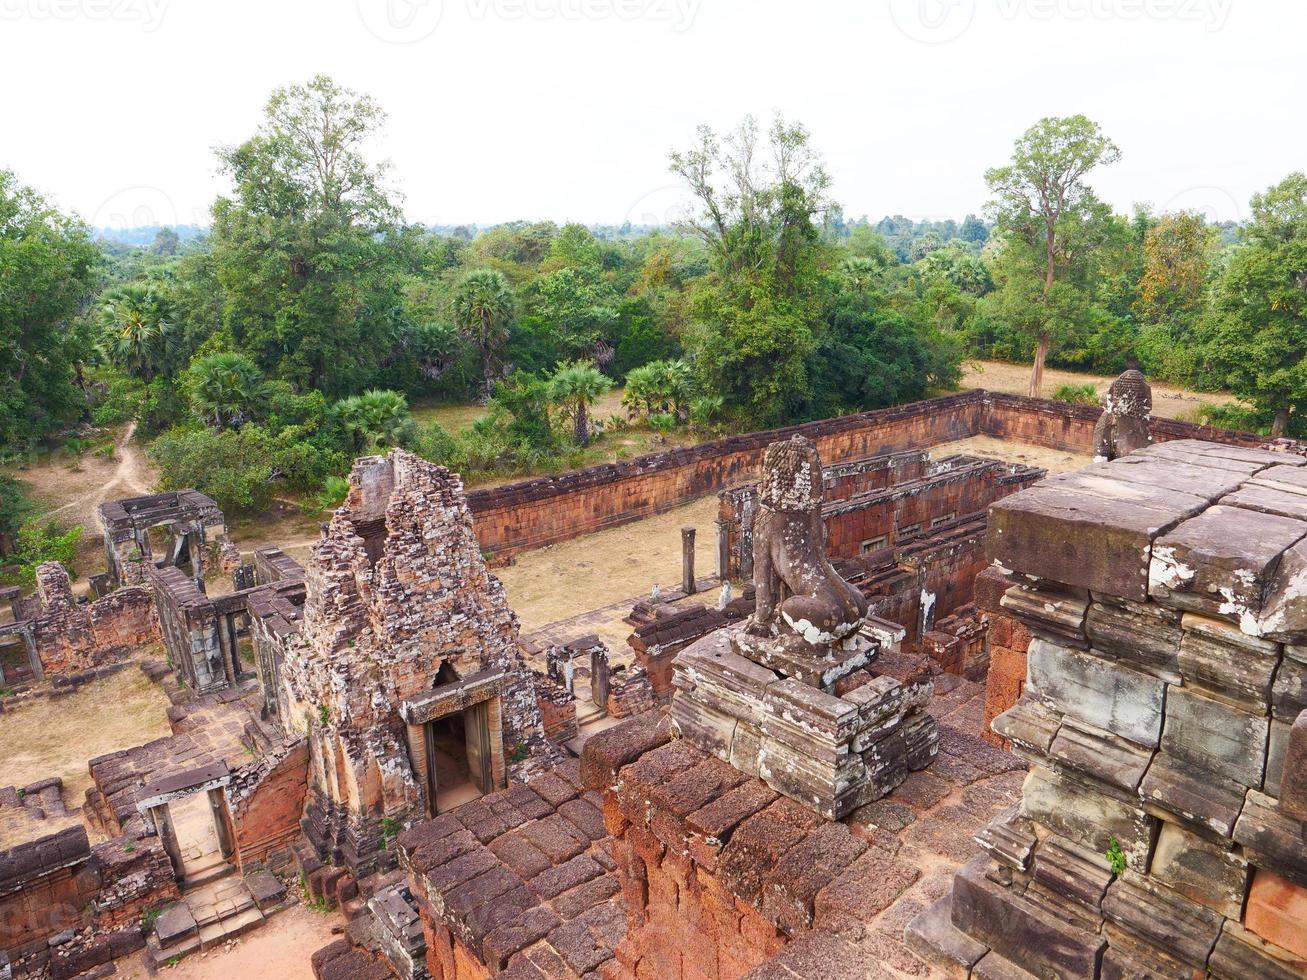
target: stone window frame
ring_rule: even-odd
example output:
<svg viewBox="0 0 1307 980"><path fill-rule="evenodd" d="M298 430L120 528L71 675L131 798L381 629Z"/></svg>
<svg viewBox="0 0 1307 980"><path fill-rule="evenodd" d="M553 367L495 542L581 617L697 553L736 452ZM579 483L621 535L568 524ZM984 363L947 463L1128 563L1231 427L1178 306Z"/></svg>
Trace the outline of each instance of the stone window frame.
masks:
<svg viewBox="0 0 1307 980"><path fill-rule="evenodd" d="M859 553L864 555L887 546L888 540L887 535L879 535L879 536L860 542L859 549Z"/></svg>

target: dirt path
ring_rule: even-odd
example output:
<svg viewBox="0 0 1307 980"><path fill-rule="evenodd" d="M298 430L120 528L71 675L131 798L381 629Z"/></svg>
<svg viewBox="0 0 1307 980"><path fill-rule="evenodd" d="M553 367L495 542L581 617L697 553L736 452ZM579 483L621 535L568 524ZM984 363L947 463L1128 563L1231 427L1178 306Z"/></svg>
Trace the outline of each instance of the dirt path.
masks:
<svg viewBox="0 0 1307 980"><path fill-rule="evenodd" d="M997 392L1022 395L1027 394L1031 370L1030 365L993 361L970 360L963 364L961 388L977 387ZM1153 395L1153 415L1187 421L1196 421L1198 408L1204 404L1218 405L1235 403L1239 400L1227 392L1194 392L1150 379ZM1047 367L1044 374L1044 397L1050 397L1060 384L1079 385L1093 384L1099 397L1104 394L1113 377L1075 372Z"/></svg>
<svg viewBox="0 0 1307 980"><path fill-rule="evenodd" d="M79 524L89 532L98 527L98 506L112 497L138 496L150 494L152 490L153 475L141 452L131 441L136 429L136 421L127 425L115 443L116 465L104 481L96 488L79 495L69 502L44 513L42 517L56 517L66 525ZM44 470L52 468L52 464L30 470L24 477L36 485L41 496L44 482L36 477Z"/></svg>
<svg viewBox="0 0 1307 980"><path fill-rule="evenodd" d="M314 976L310 960L313 953L338 938L333 929L343 929L344 919L337 913L323 914L298 905L280 913L228 946L221 946L207 952L194 954L157 974L171 980L311 980ZM117 961L117 976L129 980L145 980L153 975L142 965L141 954L136 953Z"/></svg>

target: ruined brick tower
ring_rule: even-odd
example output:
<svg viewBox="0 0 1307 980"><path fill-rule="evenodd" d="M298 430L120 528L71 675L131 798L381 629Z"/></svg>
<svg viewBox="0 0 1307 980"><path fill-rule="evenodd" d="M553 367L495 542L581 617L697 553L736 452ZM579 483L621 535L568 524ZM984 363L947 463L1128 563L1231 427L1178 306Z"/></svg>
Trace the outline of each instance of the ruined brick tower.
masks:
<svg viewBox="0 0 1307 980"><path fill-rule="evenodd" d="M501 583L486 571L459 476L398 449L386 457L363 457L354 464L347 498L326 527L307 564L302 640L288 649L283 667L283 723L308 733L312 760L303 830L318 849L361 877L394 861L387 842L404 824L441 810L442 796L456 787L464 799L505 785L508 760L522 756L541 740L539 715L530 679L518 649L518 620L507 604Z"/></svg>

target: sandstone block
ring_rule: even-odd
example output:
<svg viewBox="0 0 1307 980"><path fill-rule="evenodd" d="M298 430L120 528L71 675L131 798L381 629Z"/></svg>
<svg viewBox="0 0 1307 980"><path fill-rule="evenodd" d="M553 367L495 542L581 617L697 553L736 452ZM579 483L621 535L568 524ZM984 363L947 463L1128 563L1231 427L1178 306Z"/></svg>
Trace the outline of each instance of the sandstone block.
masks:
<svg viewBox="0 0 1307 980"><path fill-rule="evenodd" d="M1263 781L1269 721L1264 716L1244 711L1187 689L1172 687L1166 700L1166 720L1160 745L1166 753L1195 767L1253 788L1260 787Z"/></svg>
<svg viewBox="0 0 1307 980"><path fill-rule="evenodd" d="M1143 875L1128 871L1109 887L1103 903L1103 915L1109 921L1131 932L1190 966L1202 970L1221 930L1222 917L1212 910L1196 903Z"/></svg>
<svg viewBox="0 0 1307 980"><path fill-rule="evenodd" d="M1246 632L1257 633L1257 618L1262 612L1263 600L1282 555L1307 534L1307 522L1217 504L1157 538L1153 545L1149 575L1149 594L1159 602L1227 618L1245 625Z"/></svg>
<svg viewBox="0 0 1307 980"><path fill-rule="evenodd" d="M1207 907L1227 918L1236 920L1240 918L1249 871L1247 863L1228 846L1220 846L1173 823L1164 822L1155 847L1149 872L1152 877L1169 886L1182 896Z"/></svg>
<svg viewBox="0 0 1307 980"><path fill-rule="evenodd" d="M977 867L969 863L955 876L951 913L954 926L983 943L1007 959L1038 975L1065 978L1096 978L1106 943L1099 935L1071 926L1032 902L992 881Z"/></svg>
<svg viewBox="0 0 1307 980"><path fill-rule="evenodd" d="M1147 868L1154 819L1137 806L1092 790L1036 765L1031 769L1024 782L1021 809L1022 815L1054 831L1073 843L1097 854L1106 854L1114 837L1126 856L1128 866L1137 869Z"/></svg>
<svg viewBox="0 0 1307 980"><path fill-rule="evenodd" d="M1242 812L1234 829L1234 840L1242 846L1249 861L1260 868L1272 868L1279 874L1300 886L1307 887L1307 849L1302 845L1307 838L1307 823L1291 815L1272 798L1256 791L1249 791Z"/></svg>
<svg viewBox="0 0 1307 980"><path fill-rule="evenodd" d="M1281 658L1277 644L1248 635L1231 623L1187 612L1182 621L1184 633L1178 658L1179 669L1185 684L1229 704L1249 710L1263 709L1269 700L1272 681Z"/></svg>
<svg viewBox="0 0 1307 980"><path fill-rule="evenodd" d="M1307 711L1300 713L1290 729L1284 751L1283 766L1279 782L1280 805L1288 815L1299 820L1307 821Z"/></svg>
<svg viewBox="0 0 1307 980"><path fill-rule="evenodd" d="M1119 481L1107 477L1062 474L990 505L987 545L987 556L1013 571L1138 601L1148 598L1148 565L1153 540L1184 520L1200 512L1209 502L1200 496ZM1048 541L1058 541L1058 547L1047 547Z"/></svg>
<svg viewBox="0 0 1307 980"><path fill-rule="evenodd" d="M1157 746L1161 734L1165 684L1156 677L1103 658L1062 647L1037 637L1029 648L1027 688L1055 710L1145 746Z"/></svg>
<svg viewBox="0 0 1307 980"><path fill-rule="evenodd" d="M1255 873L1249 895L1244 925L1252 933L1302 959L1307 959L1307 887L1289 881L1264 868L1259 868Z"/></svg>
<svg viewBox="0 0 1307 980"><path fill-rule="evenodd" d="M1211 975L1221 980L1241 980L1248 977L1264 978L1264 980L1299 980L1307 971L1307 957L1296 957L1280 947L1269 944L1235 922L1227 922L1209 960Z"/></svg>
<svg viewBox="0 0 1307 980"><path fill-rule="evenodd" d="M1227 837L1232 833L1244 802L1245 789L1241 784L1172 757L1165 752L1157 752L1140 786L1140 795L1147 810L1168 819L1181 820L1203 830Z"/></svg>
<svg viewBox="0 0 1307 980"><path fill-rule="evenodd" d="M1257 625L1257 633L1270 639L1299 644L1307 639L1307 542L1301 541L1284 551L1268 587L1267 593Z"/></svg>
<svg viewBox="0 0 1307 980"><path fill-rule="evenodd" d="M1130 665L1151 671L1166 679L1178 679L1178 655L1183 633L1179 627L1177 614L1153 603L1133 603L1118 605L1095 602L1089 608L1086 619L1086 630L1092 646L1096 652L1117 658Z"/></svg>
<svg viewBox="0 0 1307 980"><path fill-rule="evenodd" d="M951 890L911 920L904 932L904 941L908 948L942 975L953 980L967 980L976 962L988 952L987 947L954 925L951 910L954 895Z"/></svg>

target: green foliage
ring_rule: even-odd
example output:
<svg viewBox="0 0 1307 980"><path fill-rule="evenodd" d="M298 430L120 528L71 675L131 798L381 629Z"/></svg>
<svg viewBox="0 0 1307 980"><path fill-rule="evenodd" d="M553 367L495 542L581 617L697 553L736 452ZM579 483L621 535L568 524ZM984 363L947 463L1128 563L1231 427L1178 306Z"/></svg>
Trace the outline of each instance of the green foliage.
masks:
<svg viewBox="0 0 1307 980"><path fill-rule="evenodd" d="M31 499L26 485L19 480L0 473L0 536L16 536L23 525L36 511L36 505Z"/></svg>
<svg viewBox="0 0 1307 980"><path fill-rule="evenodd" d="M1113 874L1119 876L1127 870L1127 860L1118 840L1114 836L1110 838L1108 849L1105 854Z"/></svg>
<svg viewBox="0 0 1307 980"><path fill-rule="evenodd" d="M1307 174L1297 172L1251 200L1252 217L1244 231L1244 242L1233 250L1215 285L1212 308L1202 328L1206 353L1232 391L1274 417L1272 433L1278 436L1288 432L1292 416L1299 416L1307 405L1307 271Z"/></svg>
<svg viewBox="0 0 1307 980"><path fill-rule="evenodd" d="M238 427L252 417L264 397L264 382L262 373L247 355L223 350L197 358L191 362L184 385L193 411L197 417L220 430L228 426Z"/></svg>
<svg viewBox="0 0 1307 980"><path fill-rule="evenodd" d="M706 428L721 411L725 401L719 396L700 396L691 400L689 408L689 418L691 425L698 429Z"/></svg>
<svg viewBox="0 0 1307 980"><path fill-rule="evenodd" d="M581 361L574 361L561 366L549 377L547 389L550 400L562 407L564 411L573 421L575 443L579 446L587 446L591 435L588 419L588 407L611 388L611 381L591 365Z"/></svg>
<svg viewBox="0 0 1307 980"><path fill-rule="evenodd" d="M387 448L405 445L416 431L405 397L400 393L392 391L372 390L337 401L332 408L332 415L345 432L349 448L356 453L371 454Z"/></svg>
<svg viewBox="0 0 1307 980"><path fill-rule="evenodd" d="M193 487L212 497L229 514L258 512L268 507L279 480L298 490L310 490L320 486L327 475L345 468L342 455L324 450L304 439L297 427L288 427L275 436L253 422L238 429L168 430L148 448L148 455L161 471L160 489L169 490Z"/></svg>
<svg viewBox="0 0 1307 980"><path fill-rule="evenodd" d="M1233 431L1255 433L1261 435L1269 435L1273 421L1273 413L1236 404L1219 405L1202 404L1197 409L1198 421L1202 424Z"/></svg>
<svg viewBox="0 0 1307 980"><path fill-rule="evenodd" d="M318 718L321 725L326 726L329 722L330 718L328 706L325 704L318 704Z"/></svg>
<svg viewBox="0 0 1307 980"><path fill-rule="evenodd" d="M1069 404L1091 406L1098 404L1098 397L1095 385L1091 383L1084 384L1063 384L1057 387L1052 395L1052 399Z"/></svg>
<svg viewBox="0 0 1307 980"><path fill-rule="evenodd" d="M76 381L78 364L85 356L88 348L74 321L91 294L98 255L84 224L57 211L31 188L20 185L14 172L0 169L0 448L30 446L56 428L75 420L85 402Z"/></svg>
<svg viewBox="0 0 1307 980"><path fill-rule="evenodd" d="M147 280L127 283L109 289L101 296L98 317L101 334L100 344L106 358L124 374L148 384L166 365L172 342L173 326L170 305L159 282Z"/></svg>
<svg viewBox="0 0 1307 980"><path fill-rule="evenodd" d="M73 564L83 529L79 526L66 529L53 520L34 517L25 521L18 529L13 552L6 559L7 565L0 577L0 583L11 585L17 584L27 588L34 586L37 567L47 562L59 562L72 576L74 572Z"/></svg>
<svg viewBox="0 0 1307 980"><path fill-rule="evenodd" d="M919 322L909 313L895 308L883 296L856 290L845 290L831 299L826 306L821 340L810 360L809 373L812 381L808 414L819 417L886 406L923 397L933 388L955 387L960 374L961 347L955 336Z"/></svg>
<svg viewBox="0 0 1307 980"><path fill-rule="evenodd" d="M494 269L481 269L469 272L462 277L455 289L452 304L452 317L459 332L479 353L486 394L491 391L499 372L500 352L510 333L516 310L514 297L503 274Z"/></svg>

